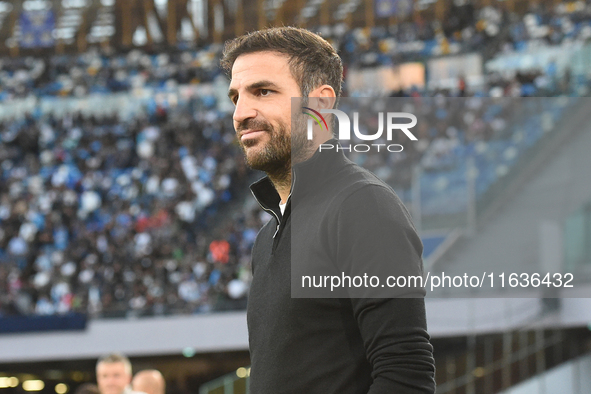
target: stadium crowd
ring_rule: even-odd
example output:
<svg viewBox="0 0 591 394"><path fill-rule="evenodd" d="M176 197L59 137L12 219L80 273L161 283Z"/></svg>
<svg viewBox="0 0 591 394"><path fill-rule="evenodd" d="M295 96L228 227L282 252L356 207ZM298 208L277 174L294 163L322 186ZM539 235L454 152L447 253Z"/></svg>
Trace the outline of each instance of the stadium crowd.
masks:
<svg viewBox="0 0 591 394"><path fill-rule="evenodd" d="M124 122L116 117L99 118L68 115L62 118L44 117L4 122L0 150L2 169L0 192L0 314L48 314L87 310L93 313L137 311L156 313L207 311L218 303L217 294L225 295L229 299L243 298L248 280L248 252L260 223L258 216L233 226L217 238L212 231L212 221L220 209L246 188L249 177L244 162L236 159L239 154L231 124L226 116L213 109L196 112L195 117L177 114L170 120L165 112Z"/></svg>
<svg viewBox="0 0 591 394"><path fill-rule="evenodd" d="M257 208L243 212L233 207L233 202L242 202L254 174L245 165L235 138L230 114L217 109L215 104L196 101L185 109L157 108L129 119L67 113L61 116L37 114L20 119L3 119L0 130L0 315L53 314L80 311L96 316L189 313L244 307L250 276L250 248L267 215ZM406 60L490 48L497 52L519 50L530 41L544 39L548 45L560 45L571 40L587 40L591 29L588 4L583 3L563 14L539 10L521 17L490 7L452 17L444 23L419 21L403 23L393 29L326 30L325 34L340 50L347 68L387 65ZM221 72L217 66L221 48L214 46L198 51L148 55L139 51L111 55L94 51L75 56L58 56L47 59L23 58L3 59L0 65L0 101L31 95L83 96L90 93L111 93L145 87L162 87L210 82ZM456 167L458 149L493 140L510 139L503 122L507 108L500 104L493 115L479 97L461 102L471 107L467 118L457 122L456 115L466 108L453 108L453 101L444 99L444 93L504 96L537 95L545 90L522 90L524 75L502 76L490 74L485 92L434 92L417 90L394 92L394 96L436 96L425 108L432 110L434 124L421 126L418 146L400 141L405 147L404 155L389 155L392 162L381 161L385 156L352 155L398 188L409 191L413 165L421 163L426 170ZM554 78L549 70L542 70L538 76ZM568 84L554 93L569 93ZM455 124L466 124L466 129L458 129Z"/></svg>
<svg viewBox="0 0 591 394"><path fill-rule="evenodd" d="M151 54L138 50L133 50L126 54L111 53L111 50L99 50L94 48L83 54L54 56L47 58L21 57L17 58L3 58L0 62L0 101L33 95L38 96L69 96L80 97L94 93L113 93L148 87L155 88L173 88L177 85L210 82L221 73L219 67L220 45L212 45L201 50Z"/></svg>
<svg viewBox="0 0 591 394"><path fill-rule="evenodd" d="M528 47L539 45L555 46L590 40L591 36L591 6L588 2L577 1L556 5L553 9L541 2L523 15L512 13L499 6L476 8L470 3L451 7L442 21L417 17L386 27L348 29L342 24L314 28L330 41L339 51L347 68L371 67L396 64L439 56L477 51L487 59L500 52L525 51ZM222 46L213 44L198 50L183 50L152 54L139 50L133 50L125 54L112 53L109 49L92 49L83 54L54 56L47 58L24 57L16 58L3 58L0 62L0 101L27 96L82 96L93 93L112 93L148 87L165 89L184 84L193 84L213 81L221 72L218 66ZM520 75L512 78L521 81L528 77ZM543 70L542 74L551 74L553 70ZM533 70L539 75L541 70Z"/></svg>

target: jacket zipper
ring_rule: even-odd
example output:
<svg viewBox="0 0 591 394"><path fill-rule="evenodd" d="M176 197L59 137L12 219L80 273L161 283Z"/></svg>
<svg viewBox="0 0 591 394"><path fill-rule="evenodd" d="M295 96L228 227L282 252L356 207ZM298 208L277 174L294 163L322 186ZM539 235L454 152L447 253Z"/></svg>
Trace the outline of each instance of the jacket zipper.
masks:
<svg viewBox="0 0 591 394"><path fill-rule="evenodd" d="M271 214L276 218L278 224L277 225L276 230L273 236L273 239L275 239L279 231L281 223L281 221L277 215L274 211L265 207L259 202L259 207L260 205L262 209ZM291 191L294 187L296 178L294 171L293 176ZM258 202L258 200L256 196L252 190L251 189L251 193L257 202ZM290 190L287 201L289 201L291 194L292 194Z"/></svg>
<svg viewBox="0 0 591 394"><path fill-rule="evenodd" d="M293 179L292 180L292 184L290 192L286 201L286 208L284 209L287 209L287 204L290 200L295 183L296 177L295 172L293 172L292 175ZM274 239L278 233L280 229L280 224L279 226L278 224L277 229L273 237Z"/></svg>
<svg viewBox="0 0 591 394"><path fill-rule="evenodd" d="M259 202L259 207L260 205L262 209L271 214L276 218L278 224L277 225L276 230L273 236L274 239L279 230L280 224L281 223L279 218L275 212L265 207ZM258 200L256 196L252 190L251 189L251 193L257 202L258 202Z"/></svg>

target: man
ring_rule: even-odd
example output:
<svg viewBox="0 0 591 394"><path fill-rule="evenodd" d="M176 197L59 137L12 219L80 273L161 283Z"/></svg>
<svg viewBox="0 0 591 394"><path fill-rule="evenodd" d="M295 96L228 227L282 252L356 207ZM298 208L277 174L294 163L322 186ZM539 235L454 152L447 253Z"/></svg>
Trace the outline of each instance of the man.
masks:
<svg viewBox="0 0 591 394"><path fill-rule="evenodd" d="M354 394L435 393L434 362L427 332L423 298L370 299L366 298L291 298L291 250L293 245L295 256L304 260L311 257L313 264L352 264L362 259L370 265L395 255L401 272L422 274L421 256L422 246L406 211L392 190L374 176L347 160L341 151L319 152L319 145L332 139L330 130L319 131L310 142L301 130L303 123L297 109L291 110L291 97L302 97L306 105L320 110L334 108L340 95L343 66L334 49L321 37L302 29L283 27L254 32L226 43L222 65L231 77L229 97L235 106L233 118L238 140L249 166L267 173L266 177L251 186L251 190L261 207L274 216L259 232L252 253L252 280L247 311L251 359L250 392L258 394ZM357 226L349 220L361 215L376 223L373 228ZM363 255L358 240L367 241L376 251L370 255ZM302 227L292 233L292 222L297 220ZM394 236L383 244L385 231ZM292 114L295 119L296 130L292 130Z"/></svg>
<svg viewBox="0 0 591 394"><path fill-rule="evenodd" d="M134 391L139 392L143 392L147 394L165 394L165 381L161 373L157 370L144 370L137 373L133 378L132 383L132 387Z"/></svg>
<svg viewBox="0 0 591 394"><path fill-rule="evenodd" d="M129 386L132 378L132 369L131 364L128 358L118 353L113 353L101 357L98 361L96 367L97 383L100 394L131 394L132 392Z"/></svg>

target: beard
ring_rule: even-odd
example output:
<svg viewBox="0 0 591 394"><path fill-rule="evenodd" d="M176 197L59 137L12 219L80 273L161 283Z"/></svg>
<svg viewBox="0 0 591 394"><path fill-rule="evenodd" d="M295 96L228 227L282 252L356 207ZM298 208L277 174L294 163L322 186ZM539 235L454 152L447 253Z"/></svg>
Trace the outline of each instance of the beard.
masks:
<svg viewBox="0 0 591 394"><path fill-rule="evenodd" d="M247 165L253 169L263 171L273 178L279 181L290 179L291 165L307 160L313 154L314 148L313 141L307 140L306 133L306 117L300 114L293 121L292 133L288 132L288 127L283 123L279 123L278 127L274 127L268 122L263 120L247 119L238 126L238 131L249 129L261 130L270 135L269 141L259 148L254 147L258 144L262 144L259 141L247 139L243 141L238 137L239 144L244 153Z"/></svg>

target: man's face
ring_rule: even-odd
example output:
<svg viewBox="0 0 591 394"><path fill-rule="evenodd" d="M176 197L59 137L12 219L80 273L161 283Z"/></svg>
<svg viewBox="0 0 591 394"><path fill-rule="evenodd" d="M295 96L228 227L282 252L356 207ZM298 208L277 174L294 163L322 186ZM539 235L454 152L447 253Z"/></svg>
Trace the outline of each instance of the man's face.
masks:
<svg viewBox="0 0 591 394"><path fill-rule="evenodd" d="M270 173L282 173L289 170L291 162L291 97L301 97L301 91L290 70L287 56L276 52L257 52L239 56L233 64L229 96L235 105L233 120L239 143L245 154L247 163L250 167ZM301 144L307 144L306 140L296 139Z"/></svg>
<svg viewBox="0 0 591 394"><path fill-rule="evenodd" d="M131 376L125 368L125 364L121 362L109 363L102 362L97 365L96 373L97 371L97 384L101 394L121 394L130 382L131 380Z"/></svg>

